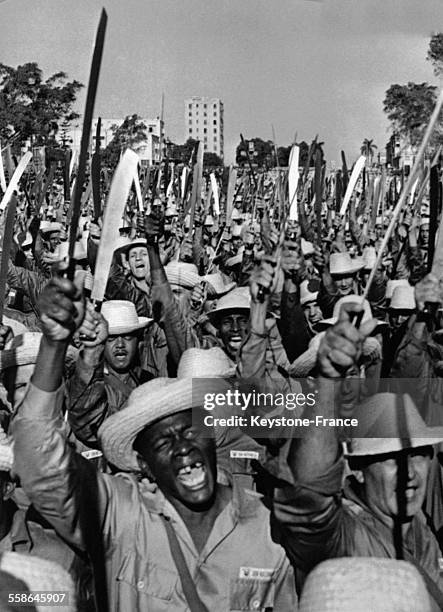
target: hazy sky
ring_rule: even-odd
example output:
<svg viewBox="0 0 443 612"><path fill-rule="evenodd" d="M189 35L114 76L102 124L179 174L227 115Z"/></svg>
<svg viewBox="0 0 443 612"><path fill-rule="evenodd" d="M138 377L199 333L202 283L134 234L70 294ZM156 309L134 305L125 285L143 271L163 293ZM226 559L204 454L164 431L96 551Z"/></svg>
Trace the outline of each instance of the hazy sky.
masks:
<svg viewBox="0 0 443 612"><path fill-rule="evenodd" d="M383 149L387 139L387 123L381 108L384 93L391 83L435 81L430 64L425 59L430 34L443 30L443 0L210 0L4 0L0 2L0 61L10 65L36 60L47 75L60 70L86 84L88 76L94 35L102 5L106 8L109 18L103 65L95 114L105 117L123 117L134 112L150 118L160 114L161 94L165 93L166 134L176 142L184 142L184 99L195 94L221 98L225 108L225 158L230 162L241 131L247 137L272 138L271 123L275 128L277 145L289 144L297 131L299 139L309 140L318 132L329 159L340 160L339 151L343 148L351 162L357 155L363 138L372 138ZM84 91L79 100L82 110Z"/></svg>

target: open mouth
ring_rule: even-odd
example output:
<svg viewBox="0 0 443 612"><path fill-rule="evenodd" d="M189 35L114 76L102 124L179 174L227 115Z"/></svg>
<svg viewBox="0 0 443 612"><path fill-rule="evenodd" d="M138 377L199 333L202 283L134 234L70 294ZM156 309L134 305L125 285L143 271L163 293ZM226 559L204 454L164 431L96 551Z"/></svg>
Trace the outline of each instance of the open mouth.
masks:
<svg viewBox="0 0 443 612"><path fill-rule="evenodd" d="M115 353L115 357L118 358L125 358L127 355L128 354L124 351L118 351Z"/></svg>
<svg viewBox="0 0 443 612"><path fill-rule="evenodd" d="M242 341L242 337L240 336L234 336L230 338L229 342L229 346L235 349L238 349L240 346Z"/></svg>
<svg viewBox="0 0 443 612"><path fill-rule="evenodd" d="M206 479L206 469L201 461L197 461L193 463L183 467L178 470L177 477L181 484L187 488L191 490L196 490L200 488L205 485Z"/></svg>

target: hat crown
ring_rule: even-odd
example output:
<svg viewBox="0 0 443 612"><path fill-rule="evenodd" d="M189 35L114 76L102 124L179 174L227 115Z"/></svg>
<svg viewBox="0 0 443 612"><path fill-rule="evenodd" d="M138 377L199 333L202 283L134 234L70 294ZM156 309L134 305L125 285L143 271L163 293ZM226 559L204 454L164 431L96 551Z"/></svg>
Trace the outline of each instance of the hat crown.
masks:
<svg viewBox="0 0 443 612"><path fill-rule="evenodd" d="M346 274L354 274L363 267L363 263L361 261L357 261L353 260L348 252L338 252L330 254L330 259L329 266L331 274L339 275Z"/></svg>
<svg viewBox="0 0 443 612"><path fill-rule="evenodd" d="M111 300L103 303L101 312L104 318L107 320L110 334L114 333L118 330L119 333L130 332L138 329L140 322L134 303L126 300Z"/></svg>
<svg viewBox="0 0 443 612"><path fill-rule="evenodd" d="M396 287L405 286L410 286L408 280L406 279L395 279L391 280L388 280L387 282L385 295L386 299L391 299L394 291Z"/></svg>
<svg viewBox="0 0 443 612"><path fill-rule="evenodd" d="M211 314L222 311L234 310L239 309L243 309L250 310L250 295L248 287L237 287L225 295L221 297L218 301L217 306L211 313Z"/></svg>
<svg viewBox="0 0 443 612"><path fill-rule="evenodd" d="M334 306L333 313L333 318L339 318L342 305L347 304L353 304L360 305L362 300L360 295L350 295L344 296L338 300ZM365 299L363 303L364 315L363 313L362 322L372 319L372 313L371 308L369 302Z"/></svg>
<svg viewBox="0 0 443 612"><path fill-rule="evenodd" d="M179 363L177 373L177 378L181 379L188 378L207 378L225 376L231 375L235 367L226 354L220 347L214 347L209 349L205 349L191 348L184 351Z"/></svg>
<svg viewBox="0 0 443 612"><path fill-rule="evenodd" d="M300 285L300 302L302 305L307 303L310 302L316 301L318 296L318 292L311 292L309 289L309 282L308 280L304 280Z"/></svg>

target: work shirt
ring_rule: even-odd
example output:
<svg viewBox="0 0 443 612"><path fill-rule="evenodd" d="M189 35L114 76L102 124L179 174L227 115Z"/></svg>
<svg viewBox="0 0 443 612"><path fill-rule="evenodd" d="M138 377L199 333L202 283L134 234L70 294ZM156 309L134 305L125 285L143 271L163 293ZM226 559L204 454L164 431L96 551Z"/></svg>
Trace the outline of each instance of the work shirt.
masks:
<svg viewBox="0 0 443 612"><path fill-rule="evenodd" d="M391 558L395 560L396 554L392 531L374 515L361 498L351 480L347 478L343 495L341 491L344 463L342 457L321 476L308 482L294 482L287 465L281 473L281 477L290 484L276 491L274 506L275 521L282 541L294 566L307 573L317 564L327 559L349 556ZM410 554L417 564L429 575L443 593L443 574L442 555L436 538L428 525L424 514L420 512L415 515L403 540L403 548L406 561Z"/></svg>
<svg viewBox="0 0 443 612"><path fill-rule="evenodd" d="M43 392L30 384L12 426L16 447L15 471L19 474L24 489L37 509L54 527L61 537L83 550L90 549L97 565L98 547L102 545L101 566L106 568L107 603L101 602L102 608L114 611L185 612L189 610L169 547L167 536L160 513L170 518L200 597L207 607L218 612L248 610L271 610L285 612L296 609L296 596L292 570L283 548L271 540L269 514L259 496L234 485L231 500L218 516L203 550L199 554L181 517L159 490L146 480L139 482L133 475L121 474L114 476L95 472L88 462L76 454L66 440L65 425L62 418L63 388L54 393Z"/></svg>

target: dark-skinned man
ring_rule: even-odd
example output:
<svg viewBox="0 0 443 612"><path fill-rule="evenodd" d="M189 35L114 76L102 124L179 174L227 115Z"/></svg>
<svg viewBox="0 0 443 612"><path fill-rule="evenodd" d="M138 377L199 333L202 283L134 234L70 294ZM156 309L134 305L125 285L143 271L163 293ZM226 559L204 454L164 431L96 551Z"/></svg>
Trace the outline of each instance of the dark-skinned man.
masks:
<svg viewBox="0 0 443 612"><path fill-rule="evenodd" d="M105 588L99 593L100 609L112 610L185 611L197 606L189 600L196 597L201 601L200 609L223 611L246 609L284 611L296 609L292 571L282 548L271 540L268 511L256 495L250 496L246 491L218 484L214 442L193 421L191 408L203 404L209 382L193 385L189 379L156 379L141 386L132 393L126 408L107 419L100 433L103 449L109 461L124 470L138 469L146 477L139 480L124 474L114 476L93 472L93 467L75 453L66 440L61 413L63 389L61 363L72 333L80 324L85 311L81 291L68 280L54 276L43 293L40 301L43 337L33 378L13 424L16 453L15 468L28 495L63 538L84 550L100 543L106 571ZM178 542L192 578L187 581L176 565L169 542ZM94 551L96 573L103 570Z"/></svg>

